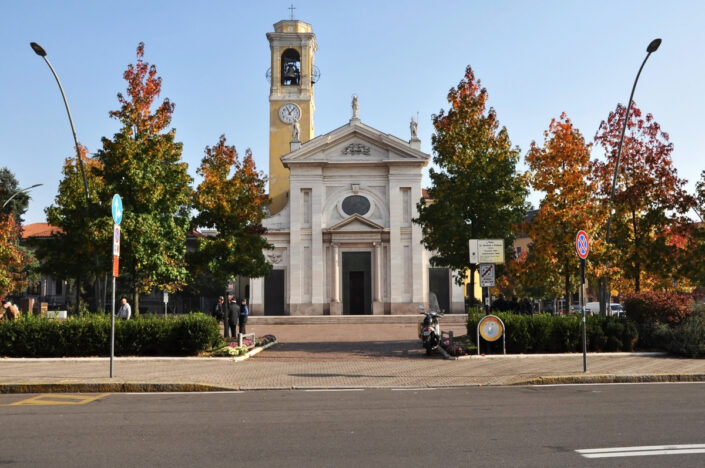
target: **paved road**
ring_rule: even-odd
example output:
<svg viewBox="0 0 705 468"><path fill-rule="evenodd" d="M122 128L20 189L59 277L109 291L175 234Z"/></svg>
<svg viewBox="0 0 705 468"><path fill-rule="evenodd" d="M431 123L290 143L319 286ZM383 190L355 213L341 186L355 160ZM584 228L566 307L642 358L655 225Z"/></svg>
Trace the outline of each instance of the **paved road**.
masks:
<svg viewBox="0 0 705 468"><path fill-rule="evenodd" d="M705 467L705 454L632 456L587 460L578 450L623 447L705 443L705 384L641 385L440 389L412 390L372 389L353 391L321 392L304 391L182 394L30 395L0 395L0 420L3 424L3 436L0 440L0 465L69 467L84 466L252 466L335 467L386 466L422 467L437 466L524 466L533 467L624 466L644 467L659 466Z"/></svg>

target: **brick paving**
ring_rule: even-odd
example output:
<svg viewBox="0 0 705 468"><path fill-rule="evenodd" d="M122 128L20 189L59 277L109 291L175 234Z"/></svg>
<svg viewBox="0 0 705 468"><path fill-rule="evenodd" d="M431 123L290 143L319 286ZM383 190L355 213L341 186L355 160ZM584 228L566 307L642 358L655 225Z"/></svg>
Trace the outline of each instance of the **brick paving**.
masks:
<svg viewBox="0 0 705 468"><path fill-rule="evenodd" d="M582 354L556 355L536 355L472 357L458 360L444 360L440 356L426 357L417 338L415 324L279 325L256 324L247 329L258 334L273 333L281 342L247 360L237 362L230 358L115 358L113 379L109 377L109 358L77 359L0 359L0 392L89 391L136 391L151 385L158 390L219 389L245 390L272 389L437 387L448 386L504 385L528 382L591 382L677 380L705 380L705 360L681 359L662 356L626 354L588 354L588 373L582 373ZM457 334L464 334L464 326L452 325Z"/></svg>

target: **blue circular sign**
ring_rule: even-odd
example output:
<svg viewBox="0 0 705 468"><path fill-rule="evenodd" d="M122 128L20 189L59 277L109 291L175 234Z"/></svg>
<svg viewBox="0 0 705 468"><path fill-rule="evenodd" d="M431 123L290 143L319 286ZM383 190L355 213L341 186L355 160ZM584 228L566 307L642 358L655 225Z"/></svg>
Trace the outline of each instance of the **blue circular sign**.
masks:
<svg viewBox="0 0 705 468"><path fill-rule="evenodd" d="M582 230L577 233L576 239L576 249L578 256L582 259L586 259L588 255L589 251L589 242L587 234Z"/></svg>
<svg viewBox="0 0 705 468"><path fill-rule="evenodd" d="M122 219L123 213L123 207L121 197L117 194L115 194L112 199L112 217L115 224L119 225Z"/></svg>

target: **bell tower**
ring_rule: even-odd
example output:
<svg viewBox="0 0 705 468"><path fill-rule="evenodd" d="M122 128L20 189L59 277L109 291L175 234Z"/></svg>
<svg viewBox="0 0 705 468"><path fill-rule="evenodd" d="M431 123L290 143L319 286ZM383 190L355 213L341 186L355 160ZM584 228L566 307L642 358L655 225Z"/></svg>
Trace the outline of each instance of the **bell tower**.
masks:
<svg viewBox="0 0 705 468"><path fill-rule="evenodd" d="M271 54L271 67L268 73L270 80L270 93L269 98L270 114L269 171L269 195L272 200L270 207L270 214L275 214L285 207L288 199L289 183L289 171L284 168L280 158L291 151L291 143L296 132L300 142L304 143L314 137L313 117L315 108L314 101L314 84L318 77L318 71L314 64L314 55L317 50L317 43L311 25L302 21L291 19L274 23L274 32L267 33ZM294 130L297 121L298 129Z"/></svg>

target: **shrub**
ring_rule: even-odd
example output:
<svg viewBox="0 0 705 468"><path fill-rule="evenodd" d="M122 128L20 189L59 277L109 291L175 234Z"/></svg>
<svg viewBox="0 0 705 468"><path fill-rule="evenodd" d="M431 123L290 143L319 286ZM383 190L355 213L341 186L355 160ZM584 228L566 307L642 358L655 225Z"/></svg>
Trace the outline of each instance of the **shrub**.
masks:
<svg viewBox="0 0 705 468"><path fill-rule="evenodd" d="M62 321L56 321L31 315L24 315L18 320L0 322L0 356L17 357L106 356L110 354L110 318L106 315L87 314ZM195 313L182 316L165 318L153 316L137 318L129 321L115 320L115 355L193 355L220 345L221 341L218 324L213 318L200 313Z"/></svg>
<svg viewBox="0 0 705 468"><path fill-rule="evenodd" d="M582 351L582 318L578 315L571 316L531 315L522 315L507 313L498 313L497 315L505 325L506 348L508 353L536 353L549 352L553 353L578 352ZM637 342L639 335L637 326L628 320L616 317L592 316L586 318L586 342L588 351L632 351ZM469 314L467 324L468 336L476 341L476 327L485 314ZM494 353L501 349L501 343L498 339L499 346L488 346ZM483 342L483 350L488 347Z"/></svg>
<svg viewBox="0 0 705 468"><path fill-rule="evenodd" d="M673 325L677 324L681 322L692 313L693 302L691 298L685 295L669 291L652 291L648 292L633 293L626 296L624 303L627 317L639 324L652 323L663 323Z"/></svg>
<svg viewBox="0 0 705 468"><path fill-rule="evenodd" d="M670 336L670 340L668 343L668 351L675 354L693 358L701 357L705 356L705 308L699 307L693 314L688 317L678 326L672 329Z"/></svg>

